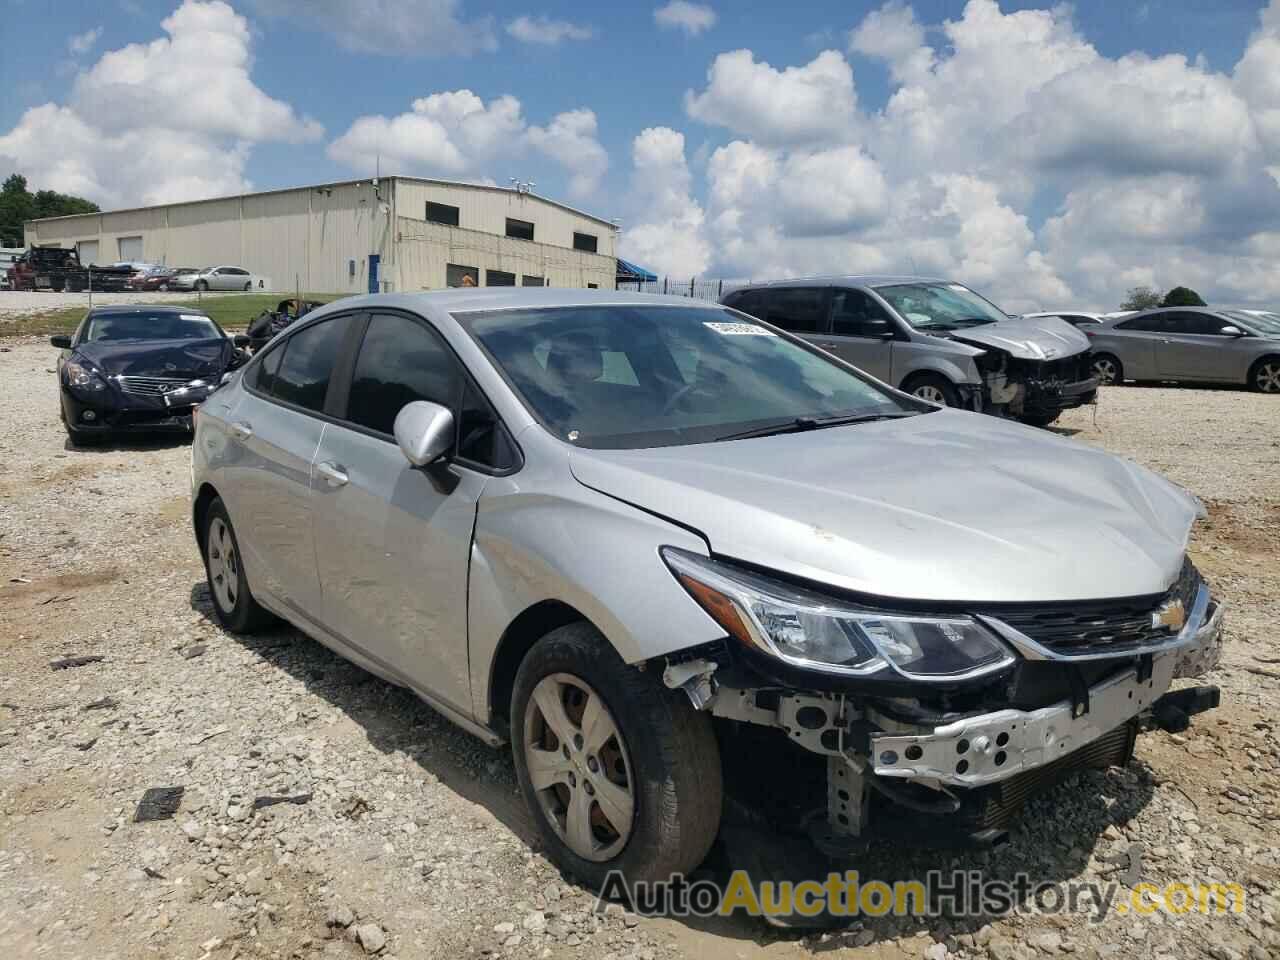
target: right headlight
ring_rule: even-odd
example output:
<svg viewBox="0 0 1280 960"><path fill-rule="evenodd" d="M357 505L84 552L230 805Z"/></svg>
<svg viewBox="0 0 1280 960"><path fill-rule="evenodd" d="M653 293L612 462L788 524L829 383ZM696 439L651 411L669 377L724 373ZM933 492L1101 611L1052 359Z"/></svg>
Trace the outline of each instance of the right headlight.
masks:
<svg viewBox="0 0 1280 960"><path fill-rule="evenodd" d="M76 361L67 361L63 368L68 385L81 390L98 391L105 389L105 383L97 373L91 367Z"/></svg>
<svg viewBox="0 0 1280 960"><path fill-rule="evenodd" d="M1015 657L989 630L967 615L935 615L880 611L855 605L675 548L663 547L660 553L670 569L696 602L732 636L748 646L792 665L850 677L900 679L928 682L954 682L997 672L1013 664Z"/></svg>

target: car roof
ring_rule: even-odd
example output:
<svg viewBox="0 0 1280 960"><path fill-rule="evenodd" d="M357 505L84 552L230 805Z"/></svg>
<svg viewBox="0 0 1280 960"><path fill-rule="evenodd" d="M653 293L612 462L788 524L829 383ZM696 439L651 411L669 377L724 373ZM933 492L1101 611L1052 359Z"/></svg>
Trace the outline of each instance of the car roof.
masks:
<svg viewBox="0 0 1280 960"><path fill-rule="evenodd" d="M112 304L92 307L89 312L95 315L109 314L154 313L184 314L196 315L208 318L207 313L198 307L154 304Z"/></svg>
<svg viewBox="0 0 1280 960"><path fill-rule="evenodd" d="M734 288L733 293L746 289L779 288L803 286L844 284L855 286L870 287L886 285L912 283L950 283L954 281L943 278L907 275L823 275L817 276L793 278L775 281L753 282Z"/></svg>
<svg viewBox="0 0 1280 960"><path fill-rule="evenodd" d="M1030 317L1050 317L1067 315L1076 316L1081 316L1095 318L1102 318L1107 315L1090 311L1071 309L1070 310L1052 311L1042 311L1023 314L1023 316Z"/></svg>
<svg viewBox="0 0 1280 960"><path fill-rule="evenodd" d="M717 302L694 298L599 289L540 287L489 287L485 288L459 288L411 293L388 293L359 295L334 301L322 308L326 314L336 309L352 309L376 307L399 308L422 313L453 313L524 308L548 308L578 306L636 306L640 305L716 309L723 309Z"/></svg>

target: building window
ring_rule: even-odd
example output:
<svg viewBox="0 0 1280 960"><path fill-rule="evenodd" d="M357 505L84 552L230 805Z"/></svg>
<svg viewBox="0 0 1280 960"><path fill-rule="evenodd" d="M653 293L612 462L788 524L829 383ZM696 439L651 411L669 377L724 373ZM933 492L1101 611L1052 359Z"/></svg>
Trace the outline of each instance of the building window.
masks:
<svg viewBox="0 0 1280 960"><path fill-rule="evenodd" d="M500 286L515 286L516 278L514 273L487 269L486 272L486 285L491 287Z"/></svg>
<svg viewBox="0 0 1280 960"><path fill-rule="evenodd" d="M448 287L475 287L479 285L479 271L477 267L465 266L453 264L446 264L446 283Z"/></svg>
<svg viewBox="0 0 1280 960"><path fill-rule="evenodd" d="M459 226L459 207L427 201L425 207L425 217L427 221L453 226Z"/></svg>
<svg viewBox="0 0 1280 960"><path fill-rule="evenodd" d="M534 223L511 218L506 218L506 236L518 239L534 241Z"/></svg>
<svg viewBox="0 0 1280 960"><path fill-rule="evenodd" d="M574 232L573 237L573 248L577 250L594 253L598 253L598 238L594 235L578 232Z"/></svg>
<svg viewBox="0 0 1280 960"><path fill-rule="evenodd" d="M588 289L598 289L599 284L590 282L586 285Z"/></svg>
<svg viewBox="0 0 1280 960"><path fill-rule="evenodd" d="M538 287L546 286L545 278L540 276L523 275L521 281L521 286Z"/></svg>

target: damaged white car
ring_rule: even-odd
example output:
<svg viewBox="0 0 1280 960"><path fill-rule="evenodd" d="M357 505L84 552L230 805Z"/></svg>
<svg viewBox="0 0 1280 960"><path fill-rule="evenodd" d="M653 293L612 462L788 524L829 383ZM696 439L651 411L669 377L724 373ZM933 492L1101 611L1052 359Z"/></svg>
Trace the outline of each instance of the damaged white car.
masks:
<svg viewBox="0 0 1280 960"><path fill-rule="evenodd" d="M996 842L1031 791L1082 767L1125 763L1144 724L1176 728L1219 701L1216 687L1172 687L1217 662L1223 612L1185 552L1198 501L1150 471L1081 444L1004 420L934 406L882 385L803 341L719 306L612 291L512 289L350 298L320 309L288 328L199 408L193 445L193 521L218 618L231 630L251 630L278 616L384 678L405 686L492 745L511 741L520 785L555 861L595 886L616 868L632 880L659 880L697 867L712 845L731 796L777 830L807 836L829 853L850 854L868 837L929 825L967 842Z"/></svg>

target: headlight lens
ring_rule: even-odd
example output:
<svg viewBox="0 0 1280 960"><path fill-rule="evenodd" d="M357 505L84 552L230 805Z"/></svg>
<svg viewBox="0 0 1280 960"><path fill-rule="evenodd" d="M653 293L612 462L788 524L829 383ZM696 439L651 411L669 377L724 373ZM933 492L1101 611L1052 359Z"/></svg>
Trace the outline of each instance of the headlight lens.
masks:
<svg viewBox="0 0 1280 960"><path fill-rule="evenodd" d="M76 361L68 361L64 366L64 370L69 386L84 390L90 390L99 391L105 389L105 384L94 370Z"/></svg>
<svg viewBox="0 0 1280 960"><path fill-rule="evenodd" d="M967 679L999 671L1014 663L1014 656L1000 641L972 618L964 615L936 616L882 612L849 604L667 546L660 552L671 570L697 603L734 637L749 646L794 665L844 675L941 682Z"/></svg>

